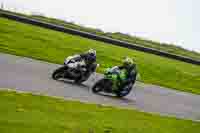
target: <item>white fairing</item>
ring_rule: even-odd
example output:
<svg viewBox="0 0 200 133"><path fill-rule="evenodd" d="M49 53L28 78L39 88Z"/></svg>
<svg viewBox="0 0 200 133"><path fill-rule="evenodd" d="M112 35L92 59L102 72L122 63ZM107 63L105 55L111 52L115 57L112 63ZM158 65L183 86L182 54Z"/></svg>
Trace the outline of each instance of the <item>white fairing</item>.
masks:
<svg viewBox="0 0 200 133"><path fill-rule="evenodd" d="M86 65L84 61L79 62L69 63L68 66L70 68L77 68L79 66L85 66Z"/></svg>
<svg viewBox="0 0 200 133"><path fill-rule="evenodd" d="M64 62L65 65L68 64L68 63L70 60L72 56L70 56L66 58Z"/></svg>
<svg viewBox="0 0 200 133"><path fill-rule="evenodd" d="M64 63L65 65L69 63L70 60L73 60L73 58L76 58L80 56L81 55L76 55L72 56L68 56L65 60Z"/></svg>
<svg viewBox="0 0 200 133"><path fill-rule="evenodd" d="M113 73L120 73L120 70L118 66L113 66L115 67L112 67L109 71Z"/></svg>

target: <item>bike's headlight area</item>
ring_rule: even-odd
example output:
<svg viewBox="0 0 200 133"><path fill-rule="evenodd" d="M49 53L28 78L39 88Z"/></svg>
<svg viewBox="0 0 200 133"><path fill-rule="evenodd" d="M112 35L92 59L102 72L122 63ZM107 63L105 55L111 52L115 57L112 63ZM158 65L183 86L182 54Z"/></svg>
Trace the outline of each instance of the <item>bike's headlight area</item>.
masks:
<svg viewBox="0 0 200 133"><path fill-rule="evenodd" d="M109 72L110 70L110 68L106 68L105 71L105 72Z"/></svg>
<svg viewBox="0 0 200 133"><path fill-rule="evenodd" d="M70 61L68 59L65 59L64 63L65 65Z"/></svg>

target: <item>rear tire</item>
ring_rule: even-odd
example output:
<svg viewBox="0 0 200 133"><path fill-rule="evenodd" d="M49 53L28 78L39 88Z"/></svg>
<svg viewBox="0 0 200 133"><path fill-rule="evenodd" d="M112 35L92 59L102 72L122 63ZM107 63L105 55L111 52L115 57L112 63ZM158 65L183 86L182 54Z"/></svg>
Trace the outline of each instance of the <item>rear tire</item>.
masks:
<svg viewBox="0 0 200 133"><path fill-rule="evenodd" d="M53 72L52 77L54 80L57 80L64 77L65 66L64 66L62 67L61 67L57 69Z"/></svg>
<svg viewBox="0 0 200 133"><path fill-rule="evenodd" d="M98 92L102 91L102 84L104 79L100 79L102 80L97 81L92 88L92 92L94 93L98 93Z"/></svg>

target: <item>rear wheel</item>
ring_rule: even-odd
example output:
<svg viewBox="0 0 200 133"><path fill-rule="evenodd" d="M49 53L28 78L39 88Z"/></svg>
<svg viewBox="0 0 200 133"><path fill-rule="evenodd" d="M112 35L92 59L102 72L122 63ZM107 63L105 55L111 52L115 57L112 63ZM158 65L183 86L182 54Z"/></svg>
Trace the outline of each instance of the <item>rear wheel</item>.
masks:
<svg viewBox="0 0 200 133"><path fill-rule="evenodd" d="M52 77L54 80L57 80L64 77L64 75L65 67L64 66L57 69L53 72Z"/></svg>
<svg viewBox="0 0 200 133"><path fill-rule="evenodd" d="M102 91L102 89L103 85L102 87L104 79L100 79L102 80L97 81L92 88L92 90L94 93L98 93L98 92Z"/></svg>

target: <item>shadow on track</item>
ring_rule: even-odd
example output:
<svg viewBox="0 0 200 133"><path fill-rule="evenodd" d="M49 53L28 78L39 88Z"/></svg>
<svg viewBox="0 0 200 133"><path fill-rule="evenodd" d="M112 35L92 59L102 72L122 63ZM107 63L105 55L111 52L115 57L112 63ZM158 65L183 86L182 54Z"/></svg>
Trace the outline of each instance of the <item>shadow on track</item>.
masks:
<svg viewBox="0 0 200 133"><path fill-rule="evenodd" d="M123 103L130 104L134 104L137 102L133 99L131 99L126 97L122 97L120 98L114 95L109 94L105 93L96 93L96 95L108 98L112 100L118 101Z"/></svg>
<svg viewBox="0 0 200 133"><path fill-rule="evenodd" d="M67 84L74 86L77 86L88 90L89 92L90 88L90 87L82 83L78 84L70 80L60 79L62 80L56 80L56 81Z"/></svg>
<svg viewBox="0 0 200 133"><path fill-rule="evenodd" d="M132 99L125 97L120 98L113 94L114 95L107 93L96 93L95 95L99 96L103 98L110 99L108 100L113 100L117 102L120 102L126 104L131 104L135 105L136 101L133 99ZM89 92L92 92L91 87L90 85L85 85L84 82L80 84L78 84L70 80L62 79L58 80L55 81L67 84L74 86L76 86L81 88Z"/></svg>

